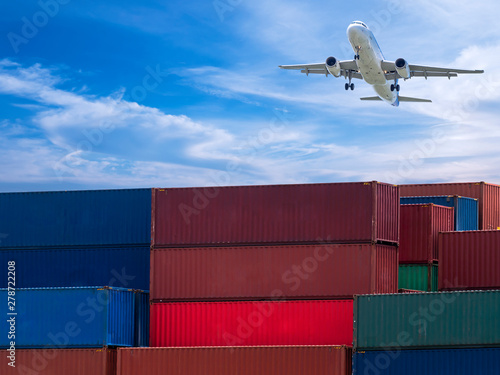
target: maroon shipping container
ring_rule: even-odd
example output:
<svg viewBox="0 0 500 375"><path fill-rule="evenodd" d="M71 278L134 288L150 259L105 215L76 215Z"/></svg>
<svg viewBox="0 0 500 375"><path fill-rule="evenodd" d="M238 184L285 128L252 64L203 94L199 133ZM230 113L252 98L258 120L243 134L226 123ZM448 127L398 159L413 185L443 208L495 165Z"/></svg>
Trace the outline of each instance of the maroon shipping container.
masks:
<svg viewBox="0 0 500 375"><path fill-rule="evenodd" d="M0 370L0 374L52 375L116 375L116 349L101 348L103 349L15 349L15 367L7 366L8 358L4 359ZM4 354L8 355L8 351L4 351Z"/></svg>
<svg viewBox="0 0 500 375"><path fill-rule="evenodd" d="M426 184L400 185L400 192L402 197L413 196L457 195L474 198L478 198L479 212L479 228L485 230L493 230L500 229L500 185L496 185L483 182L478 182L474 183L450 183Z"/></svg>
<svg viewBox="0 0 500 375"><path fill-rule="evenodd" d="M430 263L438 260L438 233L441 231L452 231L454 228L454 209L449 207L440 206L432 204L401 205L401 238L399 252L399 263Z"/></svg>
<svg viewBox="0 0 500 375"><path fill-rule="evenodd" d="M351 358L352 350L344 346L266 346L264 347L204 347L182 348L126 348L118 349L118 368L117 375L141 375L164 374L187 375L313 375L351 375Z"/></svg>
<svg viewBox="0 0 500 375"><path fill-rule="evenodd" d="M227 244L254 244L271 243L275 244L296 243L319 243L380 242L397 243L399 236L399 190L397 186L374 182L344 183L256 186L158 189L153 190L152 217L152 240L154 246L203 246Z"/></svg>
<svg viewBox="0 0 500 375"><path fill-rule="evenodd" d="M319 245L301 245L218 247L178 248L155 249L151 251L151 275L150 298L154 300L259 300L270 299L274 290L281 290L285 299L353 298L353 294L397 293L398 284L398 251L397 246L364 244L321 244Z"/></svg>
<svg viewBox="0 0 500 375"><path fill-rule="evenodd" d="M438 287L441 291L447 290L488 289L500 289L500 231L465 231L461 232L445 232L439 234L439 264Z"/></svg>
<svg viewBox="0 0 500 375"><path fill-rule="evenodd" d="M280 345L352 345L353 329L353 300L331 300L311 301L236 302L191 302L169 303L152 303L150 307L151 316L150 327L150 347L199 346L247 346Z"/></svg>

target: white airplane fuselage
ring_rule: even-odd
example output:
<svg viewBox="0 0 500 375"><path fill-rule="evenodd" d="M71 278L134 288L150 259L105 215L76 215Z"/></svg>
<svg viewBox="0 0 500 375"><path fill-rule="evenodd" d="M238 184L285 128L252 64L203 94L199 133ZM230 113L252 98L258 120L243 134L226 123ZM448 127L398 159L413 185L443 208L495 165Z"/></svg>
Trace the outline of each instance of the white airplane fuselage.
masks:
<svg viewBox="0 0 500 375"><path fill-rule="evenodd" d="M368 29L358 24L353 23L347 28L347 37L355 53L359 58L355 60L360 73L365 81L373 87L377 95L383 100L394 106L399 106L398 91L391 91L391 81L387 81L385 73L381 67L381 64L384 59L382 52L372 32Z"/></svg>

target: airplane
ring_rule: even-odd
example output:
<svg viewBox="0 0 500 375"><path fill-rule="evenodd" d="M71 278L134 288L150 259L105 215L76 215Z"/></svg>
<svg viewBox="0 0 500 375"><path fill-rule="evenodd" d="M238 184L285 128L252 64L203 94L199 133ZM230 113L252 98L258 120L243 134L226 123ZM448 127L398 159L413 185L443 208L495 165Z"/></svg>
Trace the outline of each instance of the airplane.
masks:
<svg viewBox="0 0 500 375"><path fill-rule="evenodd" d="M456 77L460 74L482 74L484 70L468 70L434 67L410 64L404 58L398 58L395 62L386 60L372 32L364 22L355 21L347 27L347 37L355 53L353 60L340 61L334 57L328 57L325 63L290 65L280 65L280 69L288 69L299 70L307 75L312 74L325 74L326 78L330 74L336 77L344 76L349 81L345 85L345 90L355 90L351 79L362 79L373 87L378 96L359 98L365 101L384 101L396 107L402 102L432 102L431 100L399 96L400 86L397 80L402 79L406 80L415 77L425 77L426 81L430 77Z"/></svg>

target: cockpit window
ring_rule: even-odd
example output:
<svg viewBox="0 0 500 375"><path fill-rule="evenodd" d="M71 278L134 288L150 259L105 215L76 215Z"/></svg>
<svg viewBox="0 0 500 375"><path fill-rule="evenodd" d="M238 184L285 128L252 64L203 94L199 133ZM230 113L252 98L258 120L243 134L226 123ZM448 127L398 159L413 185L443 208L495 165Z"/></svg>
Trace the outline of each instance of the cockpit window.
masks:
<svg viewBox="0 0 500 375"><path fill-rule="evenodd" d="M359 21L355 21L352 23L360 25L366 28L367 28L366 24L362 23L364 22Z"/></svg>

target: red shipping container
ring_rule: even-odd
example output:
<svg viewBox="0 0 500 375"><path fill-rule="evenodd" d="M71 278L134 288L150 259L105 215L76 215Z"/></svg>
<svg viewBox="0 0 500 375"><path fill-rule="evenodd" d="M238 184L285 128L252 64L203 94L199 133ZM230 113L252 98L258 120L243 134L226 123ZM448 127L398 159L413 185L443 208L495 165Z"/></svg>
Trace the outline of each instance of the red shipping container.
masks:
<svg viewBox="0 0 500 375"><path fill-rule="evenodd" d="M353 300L332 300L316 301L305 301L241 302L203 302L151 303L150 346L155 347L198 346L251 346L276 345L352 345L353 329Z"/></svg>
<svg viewBox="0 0 500 375"><path fill-rule="evenodd" d="M309 375L351 375L351 360L352 350L344 346L269 346L265 347L206 347L184 348L118 348L117 375L141 375L164 374L189 375Z"/></svg>
<svg viewBox="0 0 500 375"><path fill-rule="evenodd" d="M11 367L4 362L1 367L0 374L52 375L116 375L116 349L103 348L101 349L15 349L15 367Z"/></svg>
<svg viewBox="0 0 500 375"><path fill-rule="evenodd" d="M398 284L398 251L397 246L364 244L321 244L319 245L301 245L218 247L178 248L155 249L151 251L151 275L150 298L154 300L257 300L270 299L274 290L281 290L285 299L353 298L353 294L397 293Z"/></svg>
<svg viewBox="0 0 500 375"><path fill-rule="evenodd" d="M500 289L500 231L464 231L462 232L445 232L439 234L439 264L438 287L440 291L453 290Z"/></svg>
<svg viewBox="0 0 500 375"><path fill-rule="evenodd" d="M438 260L438 233L441 231L452 231L454 228L454 209L450 207L439 206L432 204L416 205L401 205L401 235L399 259L400 263L429 263Z"/></svg>
<svg viewBox="0 0 500 375"><path fill-rule="evenodd" d="M259 244L266 243L283 244L287 243L350 242L382 242L397 243L399 236L399 190L397 186L373 182L345 183L257 186L157 189L153 190L152 215L152 240L154 246L201 246L228 244Z"/></svg>
<svg viewBox="0 0 500 375"><path fill-rule="evenodd" d="M496 185L483 182L477 182L473 183L449 183L427 184L400 185L401 197L414 196L454 195L474 198L478 199L479 211L479 228L485 230L493 230L500 229L500 185Z"/></svg>

